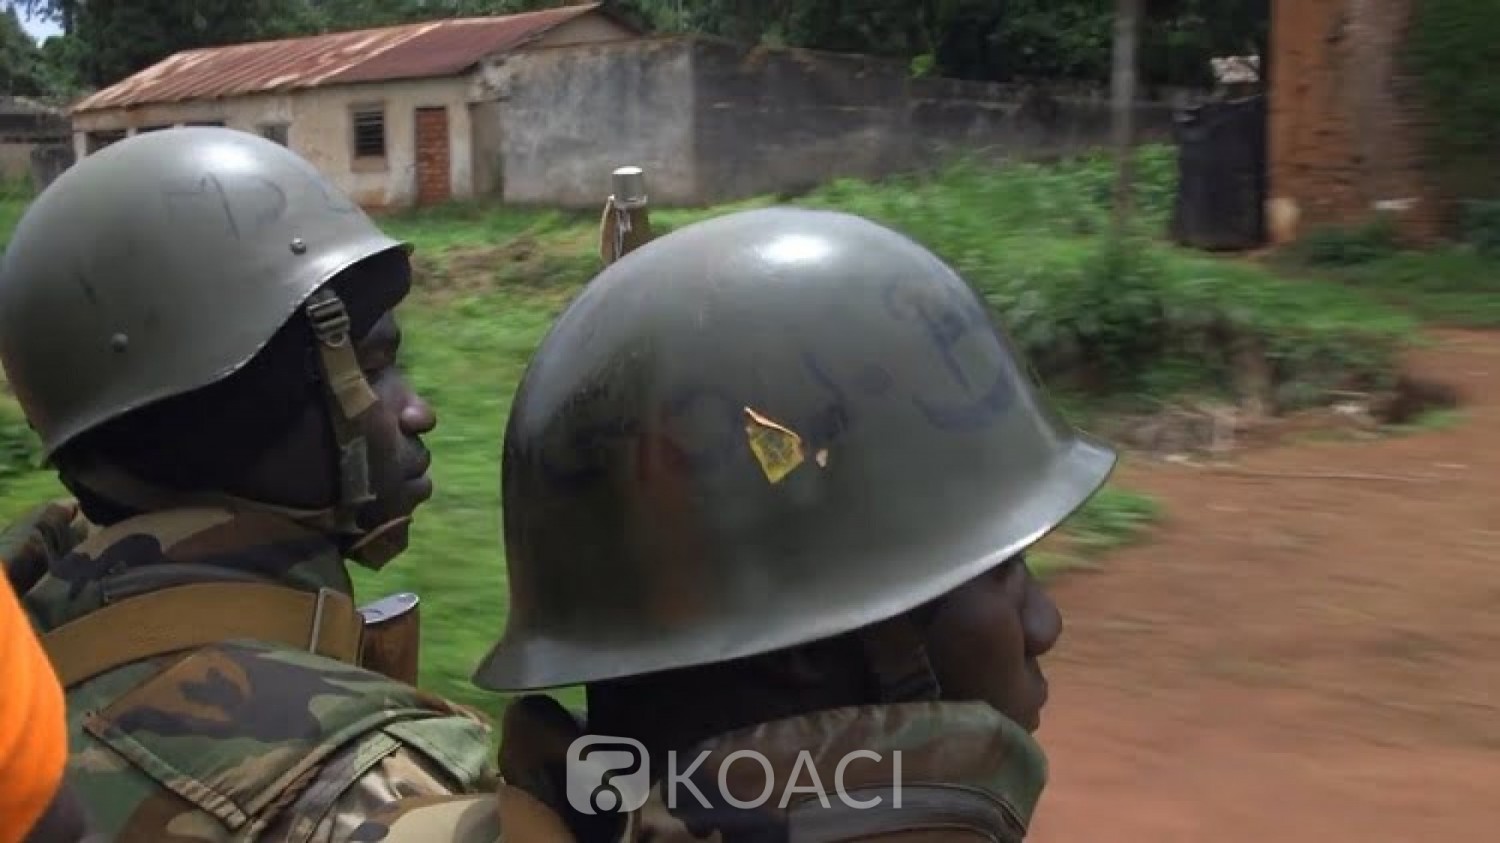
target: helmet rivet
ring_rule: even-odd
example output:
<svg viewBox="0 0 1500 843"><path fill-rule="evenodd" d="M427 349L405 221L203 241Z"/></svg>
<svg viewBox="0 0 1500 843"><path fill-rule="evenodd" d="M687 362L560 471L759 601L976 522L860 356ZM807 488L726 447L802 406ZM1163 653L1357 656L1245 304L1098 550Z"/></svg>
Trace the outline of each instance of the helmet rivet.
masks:
<svg viewBox="0 0 1500 843"><path fill-rule="evenodd" d="M127 349L129 341L127 335L123 333L115 333L110 340L110 345L113 351L118 352L123 352Z"/></svg>
<svg viewBox="0 0 1500 843"><path fill-rule="evenodd" d="M304 241L300 238L294 238L290 244L290 249L292 253L300 255L306 253L307 247Z"/></svg>

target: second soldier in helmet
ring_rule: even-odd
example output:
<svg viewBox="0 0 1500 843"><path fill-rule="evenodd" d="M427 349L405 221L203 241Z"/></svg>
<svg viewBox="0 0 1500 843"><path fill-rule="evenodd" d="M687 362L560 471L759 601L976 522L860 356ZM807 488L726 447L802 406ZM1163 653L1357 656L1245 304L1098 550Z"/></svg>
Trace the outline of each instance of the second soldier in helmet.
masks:
<svg viewBox="0 0 1500 843"><path fill-rule="evenodd" d="M584 725L543 696L521 698L508 713L501 773L563 813L580 838L698 840L1022 839L1046 779L1045 757L1032 737L1048 692L1038 661L1062 633L1060 614L1025 568L1024 553L1103 486L1116 455L1057 419L975 291L933 253L885 227L846 214L778 208L732 214L684 228L646 245L604 270L563 313L536 353L513 404L504 447L503 496L511 604L507 630L475 675L480 687L509 692L584 684L590 708ZM736 751L759 753L781 792L801 751L808 750L825 785L850 752L901 753L906 805L855 809L808 794L744 809L714 793L727 780L741 805L762 793L765 774L719 776ZM644 804L613 816L570 808L564 766L567 745L585 733L629 737L649 751L657 784ZM366 827L370 839L442 839L444 819L435 813L395 808ZM668 793L667 753L706 760L686 775L709 800ZM890 783L888 767L863 784Z"/></svg>

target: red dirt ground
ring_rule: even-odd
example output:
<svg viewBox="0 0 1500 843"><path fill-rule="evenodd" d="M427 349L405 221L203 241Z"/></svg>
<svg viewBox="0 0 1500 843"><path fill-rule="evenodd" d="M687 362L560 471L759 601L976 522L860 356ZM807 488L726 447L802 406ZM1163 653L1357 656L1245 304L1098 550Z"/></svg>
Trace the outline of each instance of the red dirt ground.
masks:
<svg viewBox="0 0 1500 843"><path fill-rule="evenodd" d="M1257 472L1395 474L1407 481L1243 477L1134 459L1120 469L1121 485L1155 495L1166 511L1151 540L1108 558L1097 572L1065 576L1053 587L1068 628L1048 662L1053 695L1039 736L1049 753L1053 772L1029 840L1045 843L1092 841L1174 843L1496 840L1500 818L1500 334L1441 332L1438 346L1412 355L1411 371L1459 389L1462 419L1450 428L1364 443L1307 442L1239 455L1238 465Z"/></svg>

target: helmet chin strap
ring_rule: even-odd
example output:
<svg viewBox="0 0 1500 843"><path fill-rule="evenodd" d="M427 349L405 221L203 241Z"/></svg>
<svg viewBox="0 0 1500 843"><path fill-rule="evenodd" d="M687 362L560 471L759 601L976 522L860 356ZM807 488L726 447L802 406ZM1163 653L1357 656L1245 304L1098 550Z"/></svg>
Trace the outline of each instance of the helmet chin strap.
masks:
<svg viewBox="0 0 1500 843"><path fill-rule="evenodd" d="M186 506L206 506L274 512L337 539L346 558L371 570L380 570L402 550L398 529L410 523L410 517L395 518L367 530L357 525L358 512L375 498L369 487L368 447L359 423L361 417L379 402L358 364L349 330L351 324L343 301L326 286L312 294L304 308L316 339L326 410L337 451L336 467L338 499L333 506L321 509L292 508L221 493L173 491L145 481L111 465L94 464L77 472L76 481L115 502L146 510Z"/></svg>
<svg viewBox="0 0 1500 843"><path fill-rule="evenodd" d="M329 512L333 532L352 540L344 550L351 561L378 571L400 552L401 544L396 540L398 529L410 523L409 516L391 520L366 531L357 526L357 517L361 508L375 498L369 487L368 447L359 423L360 418L379 402L358 364L349 330L350 322L344 303L327 285L310 296L305 309L316 339L327 412L338 454L337 471L340 500Z"/></svg>

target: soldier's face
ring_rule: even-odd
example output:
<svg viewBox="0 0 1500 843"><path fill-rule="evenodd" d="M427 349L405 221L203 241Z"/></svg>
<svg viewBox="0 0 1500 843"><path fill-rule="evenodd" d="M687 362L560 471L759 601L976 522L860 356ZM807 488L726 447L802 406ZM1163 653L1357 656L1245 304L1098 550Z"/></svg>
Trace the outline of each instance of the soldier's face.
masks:
<svg viewBox="0 0 1500 843"><path fill-rule="evenodd" d="M358 364L379 401L364 414L359 425L366 444L370 490L374 497L358 514L359 525L369 530L406 516L431 497L434 488L428 476L430 457L420 438L436 426L436 417L429 405L418 396L399 367L402 338L394 310L409 289L408 265L404 256L396 254L381 257L356 268L349 284L339 291L356 325L369 325L354 347ZM296 429L257 472L264 485L276 491L262 494L261 498L310 509L338 502L333 472L309 471L308 466L336 466L335 445L323 402L312 401ZM386 534L390 542L404 547L406 539L404 527Z"/></svg>
<svg viewBox="0 0 1500 843"><path fill-rule="evenodd" d="M928 654L946 699L957 701L984 701L1030 731L1037 730L1048 690L1038 659L1055 645L1063 630L1060 611L1029 572L1019 556L937 600L928 627Z"/></svg>
<svg viewBox="0 0 1500 843"><path fill-rule="evenodd" d="M401 335L394 313L386 312L356 346L356 353L367 380L380 401L365 415L362 426L368 449L371 492L376 496L360 514L361 526L372 527L408 515L432 496L433 484L428 475L431 459L420 437L435 428L437 420L434 411L416 392L398 366Z"/></svg>

